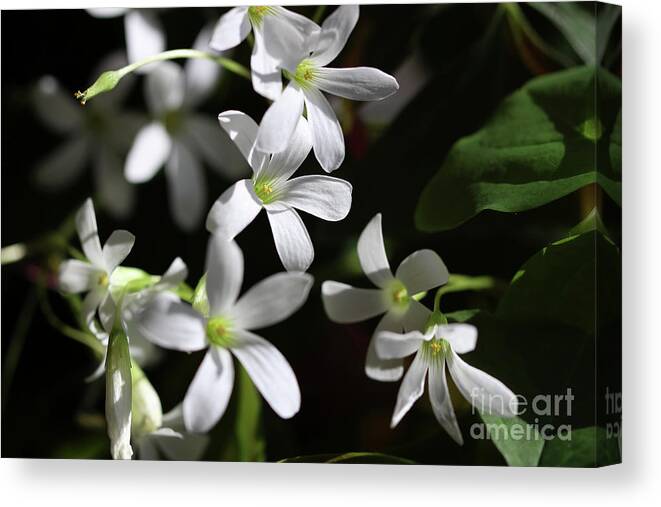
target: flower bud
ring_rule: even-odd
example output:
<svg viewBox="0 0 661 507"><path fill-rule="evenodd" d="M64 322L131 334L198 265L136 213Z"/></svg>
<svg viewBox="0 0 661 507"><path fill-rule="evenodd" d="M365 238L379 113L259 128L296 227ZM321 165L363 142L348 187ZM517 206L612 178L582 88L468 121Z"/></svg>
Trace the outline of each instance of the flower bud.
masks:
<svg viewBox="0 0 661 507"><path fill-rule="evenodd" d="M111 454L114 459L130 459L133 453L130 443L131 431L131 409L132 401L131 362L127 336L120 330L114 330L109 338L106 362L106 399L105 406L107 430L111 443Z"/></svg>

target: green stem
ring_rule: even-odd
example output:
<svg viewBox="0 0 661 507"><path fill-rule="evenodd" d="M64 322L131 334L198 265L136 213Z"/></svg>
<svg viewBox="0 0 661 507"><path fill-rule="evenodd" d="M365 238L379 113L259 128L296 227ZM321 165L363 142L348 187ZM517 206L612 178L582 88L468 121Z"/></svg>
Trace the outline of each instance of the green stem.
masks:
<svg viewBox="0 0 661 507"><path fill-rule="evenodd" d="M328 6L324 5L318 5L313 15L312 19L315 23L319 23L321 20Z"/></svg>
<svg viewBox="0 0 661 507"><path fill-rule="evenodd" d="M251 80L251 75L250 70L234 60L211 53L194 49L174 49L150 56L121 68L104 72L99 77L85 92L76 92L75 97L84 105L87 101L100 94L112 90L119 82L124 77L140 68L153 63L162 61L178 59L204 59L212 61L232 72L246 79Z"/></svg>
<svg viewBox="0 0 661 507"><path fill-rule="evenodd" d="M69 337L89 347L98 357L102 357L104 353L104 348L100 341L95 336L90 333L81 331L73 327L66 324L59 319L51 307L45 285L38 281L37 288L37 292L42 312L49 324L54 328L64 335Z"/></svg>
<svg viewBox="0 0 661 507"><path fill-rule="evenodd" d="M439 311L440 301L443 294L454 292L488 290L493 289L497 287L497 282L493 277L487 276L479 276L475 277L458 274L450 275L448 283L437 290L434 301L434 311Z"/></svg>

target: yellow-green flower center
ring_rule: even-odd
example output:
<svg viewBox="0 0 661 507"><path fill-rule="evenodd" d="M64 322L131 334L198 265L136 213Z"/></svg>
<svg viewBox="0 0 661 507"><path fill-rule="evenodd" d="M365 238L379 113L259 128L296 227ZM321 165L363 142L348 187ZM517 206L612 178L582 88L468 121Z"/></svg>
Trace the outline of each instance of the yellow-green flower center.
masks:
<svg viewBox="0 0 661 507"><path fill-rule="evenodd" d="M265 16L275 14L276 10L273 6L251 6L248 10L248 16L250 21L253 26L259 27L261 24Z"/></svg>
<svg viewBox="0 0 661 507"><path fill-rule="evenodd" d="M445 339L441 338L439 339L434 339L427 341L423 342L422 349L423 358L429 363L438 363L444 358L446 353L448 352L449 344Z"/></svg>
<svg viewBox="0 0 661 507"><path fill-rule="evenodd" d="M253 184L255 193L264 204L268 204L273 202L277 200L279 195L277 189L278 189L277 182L272 180L268 180L256 179Z"/></svg>
<svg viewBox="0 0 661 507"><path fill-rule="evenodd" d="M299 63L297 67L294 75L294 79L302 88L306 88L311 86L316 78L317 72L317 68L313 62L308 59L304 59Z"/></svg>
<svg viewBox="0 0 661 507"><path fill-rule="evenodd" d="M399 310L403 312L407 309L410 301L410 297L406 288L402 283L395 279L387 290L387 293L391 304L394 308Z"/></svg>
<svg viewBox="0 0 661 507"><path fill-rule="evenodd" d="M162 122L166 129L169 134L175 134L182 127L183 123L183 116L179 110L172 110L165 113L162 118Z"/></svg>
<svg viewBox="0 0 661 507"><path fill-rule="evenodd" d="M206 336L210 343L217 346L225 348L232 346L234 340L231 331L231 323L228 319L221 317L214 317L209 319L207 323Z"/></svg>
<svg viewBox="0 0 661 507"><path fill-rule="evenodd" d="M109 279L107 274L106 273L102 273L99 277L97 281L98 285L105 287L109 284Z"/></svg>

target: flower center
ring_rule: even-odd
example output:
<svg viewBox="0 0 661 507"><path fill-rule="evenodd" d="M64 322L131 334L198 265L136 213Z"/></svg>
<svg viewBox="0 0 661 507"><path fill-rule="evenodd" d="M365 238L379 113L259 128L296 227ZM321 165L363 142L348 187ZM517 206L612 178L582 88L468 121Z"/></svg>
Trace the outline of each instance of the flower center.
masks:
<svg viewBox="0 0 661 507"><path fill-rule="evenodd" d="M423 343L422 347L423 357L430 363L435 363L440 361L444 357L449 344L445 339L441 338L439 339L433 339Z"/></svg>
<svg viewBox="0 0 661 507"><path fill-rule="evenodd" d="M172 110L166 112L163 116L162 121L168 133L175 134L181 127L183 123L183 116L179 110Z"/></svg>
<svg viewBox="0 0 661 507"><path fill-rule="evenodd" d="M277 200L278 196L277 187L276 182L271 180L256 180L253 184L255 193L264 204L268 204L273 202Z"/></svg>
<svg viewBox="0 0 661 507"><path fill-rule="evenodd" d="M109 281L109 279L107 273L102 273L99 277L97 281L98 285L105 287L108 285Z"/></svg>
<svg viewBox="0 0 661 507"><path fill-rule="evenodd" d="M209 319L207 323L206 335L210 343L217 346L225 348L232 346L234 340L231 331L231 323L228 319L221 317L214 317Z"/></svg>
<svg viewBox="0 0 661 507"><path fill-rule="evenodd" d="M248 16L253 26L260 26L265 16L272 14L276 12L273 6L251 6L248 10Z"/></svg>
<svg viewBox="0 0 661 507"><path fill-rule="evenodd" d="M317 69L315 65L312 61L308 59L303 59L298 65L295 72L294 76L294 80L303 88L307 88L311 86L316 77L317 73Z"/></svg>
<svg viewBox="0 0 661 507"><path fill-rule="evenodd" d="M404 312L408 307L410 300L406 287L399 281L395 279L389 288L387 293L391 307L400 311Z"/></svg>

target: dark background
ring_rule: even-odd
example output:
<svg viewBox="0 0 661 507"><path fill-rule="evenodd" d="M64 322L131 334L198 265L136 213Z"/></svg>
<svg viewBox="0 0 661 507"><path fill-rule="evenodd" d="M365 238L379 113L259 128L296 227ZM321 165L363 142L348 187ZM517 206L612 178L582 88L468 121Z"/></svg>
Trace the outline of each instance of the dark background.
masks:
<svg viewBox="0 0 661 507"><path fill-rule="evenodd" d="M346 221L332 224L304 215L317 254L310 270L316 283L304 308L287 321L260 333L281 350L295 370L302 392L302 411L289 421L280 420L265 403L263 413L268 461L294 456L352 451L381 451L432 463L479 464L504 463L492 444L467 439L463 450L454 444L434 420L425 394L393 432L388 426L399 385L370 381L363 372L364 356L375 321L348 326L332 325L323 312L319 293L321 281L330 278L368 288L369 281L356 270L353 253L357 236L374 213L381 212L392 269L407 255L420 247L436 249L452 272L477 275L488 274L508 282L524 261L581 219L583 211L580 192L521 215L484 212L455 230L430 235L416 231L413 218L419 193L441 164L450 146L459 138L478 129L501 99L540 71L524 63L504 22L486 44L484 37L497 5L362 6L360 20L346 48L332 66L370 65L392 73L406 56L417 50L432 73L430 81L380 138L375 139L352 113L359 104L353 102L345 114L347 159L336 175L353 183L353 207ZM35 164L62 141L40 124L30 106L29 91L39 77L51 73L72 93L89 85L91 71L103 56L124 46L123 18L95 19L83 11L2 11L2 246L33 239L59 226L93 191L90 171L67 190L52 194L39 191L30 180ZM107 438L97 416L103 413L103 381L87 384L83 380L96 366L89 351L51 328L40 313L30 275L48 266L48 259L38 257L2 269L2 350L4 359L16 335L19 318L23 311L28 325L13 378L7 379L3 370L2 457L109 457ZM173 223L167 206L165 180L161 173L154 180L138 187L136 211L129 220L120 223L100 212L98 219L102 242L114 228L125 228L136 234L136 244L125 264L161 274L175 256L181 256L189 267L189 283L194 285L202 274L207 235L202 226L194 235L183 234ZM247 260L244 288L281 269L266 218L263 214L237 238ZM147 372L167 411L181 400L201 357L166 351L164 362ZM239 109L259 119L268 104L242 79L227 74L218 93L202 107L213 117L225 109ZM166 28L168 48L188 47L204 23L217 19L224 9L165 9L159 16ZM494 309L495 295L447 295L444 311L475 307ZM230 183L207 170L208 198L211 203ZM49 298L61 319L74 323L66 305L52 292ZM128 99L127 107L145 111L140 82ZM545 21L526 9L540 33L552 33ZM244 43L234 57L247 66L250 51ZM460 424L465 434L472 416L459 406ZM301 171L319 173L321 169L311 155ZM607 218L618 214L606 203L603 210ZM312 17L315 7L293 9ZM543 71L557 70L551 63L542 61Z"/></svg>

